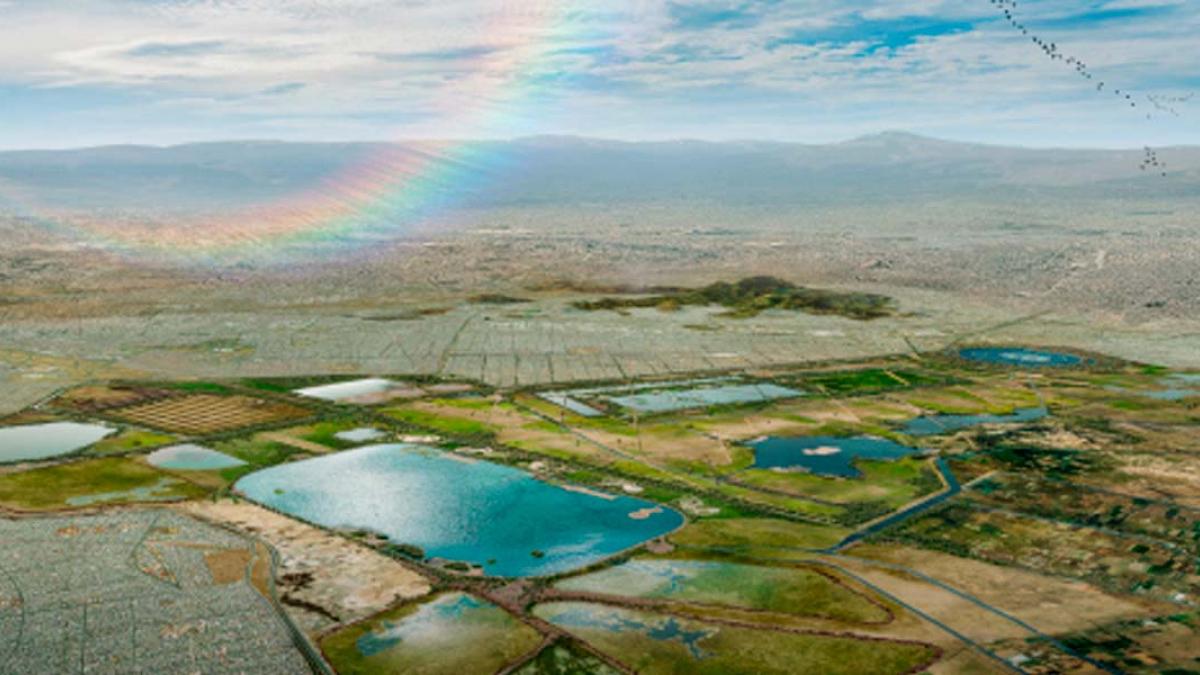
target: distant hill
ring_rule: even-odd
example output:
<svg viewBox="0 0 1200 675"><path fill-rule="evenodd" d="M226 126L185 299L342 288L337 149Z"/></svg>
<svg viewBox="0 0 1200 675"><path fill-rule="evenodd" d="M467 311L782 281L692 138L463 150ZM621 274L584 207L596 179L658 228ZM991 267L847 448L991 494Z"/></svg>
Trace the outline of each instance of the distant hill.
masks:
<svg viewBox="0 0 1200 675"><path fill-rule="evenodd" d="M477 142L456 146L468 150L456 158L462 164L424 190L445 193L459 203L482 207L541 204L660 202L683 200L762 205L831 204L883 200L1012 195L1015 199L1032 195L1084 198L1196 196L1200 182L1200 147L1159 149L1158 153L1171 166L1168 178L1138 170L1142 151L1027 149L952 142L892 132L826 145L761 142L715 142L683 141L632 143L569 137L534 137L504 142ZM171 211L220 210L279 199L323 186L331 177L385 171L381 157L398 164L418 163L435 150L431 144L224 142L164 147L118 146L56 151L0 152L0 210L10 203L33 203L71 208Z"/></svg>

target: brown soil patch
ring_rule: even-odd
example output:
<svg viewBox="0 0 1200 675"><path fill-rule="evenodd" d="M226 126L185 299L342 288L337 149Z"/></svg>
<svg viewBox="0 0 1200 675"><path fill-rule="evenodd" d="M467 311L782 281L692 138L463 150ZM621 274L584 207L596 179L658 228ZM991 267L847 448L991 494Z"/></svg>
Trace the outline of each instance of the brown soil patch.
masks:
<svg viewBox="0 0 1200 675"><path fill-rule="evenodd" d="M206 565L212 575L215 584L224 585L239 582L245 578L247 569L251 559L251 553L245 549L222 549L206 553L204 557Z"/></svg>
<svg viewBox="0 0 1200 675"><path fill-rule="evenodd" d="M279 553L276 588L287 610L300 626L313 634L336 624L351 622L383 611L399 600L421 596L431 589L424 577L396 561L366 547L267 510L250 503L225 500L220 502L198 501L181 504L175 508L206 520L221 523L265 540ZM252 578L261 589L267 584L260 584L257 562L269 560L264 552L258 556Z"/></svg>
<svg viewBox="0 0 1200 675"><path fill-rule="evenodd" d="M854 555L891 562L916 569L1025 621L1046 633L1059 634L1080 630L1121 619L1149 615L1165 606L1147 601L1115 597L1083 582L1047 576L1024 570L1009 568L935 552L905 547L874 545L860 545L853 549ZM998 620L993 614L987 623L994 623Z"/></svg>

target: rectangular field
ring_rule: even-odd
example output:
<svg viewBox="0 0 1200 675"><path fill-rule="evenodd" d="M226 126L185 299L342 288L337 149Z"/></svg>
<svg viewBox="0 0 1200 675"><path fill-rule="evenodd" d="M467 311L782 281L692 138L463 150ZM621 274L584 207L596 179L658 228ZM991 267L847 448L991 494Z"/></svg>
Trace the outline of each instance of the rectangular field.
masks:
<svg viewBox="0 0 1200 675"><path fill-rule="evenodd" d="M167 431L195 434L206 434L306 417L309 411L293 405L243 396L222 396L207 394L182 396L121 409L111 414L124 420Z"/></svg>

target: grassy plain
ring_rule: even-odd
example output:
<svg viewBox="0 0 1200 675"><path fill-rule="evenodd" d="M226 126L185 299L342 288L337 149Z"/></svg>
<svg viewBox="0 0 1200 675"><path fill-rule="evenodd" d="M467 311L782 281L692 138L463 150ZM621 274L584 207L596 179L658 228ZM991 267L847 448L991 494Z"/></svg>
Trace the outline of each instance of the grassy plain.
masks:
<svg viewBox="0 0 1200 675"><path fill-rule="evenodd" d="M637 672L649 675L737 675L794 674L847 675L867 672L881 675L906 673L932 661L938 654L930 645L727 626L639 611L580 603L547 603L534 608L535 615L564 627L608 653L615 655Z"/></svg>
<svg viewBox="0 0 1200 675"><path fill-rule="evenodd" d="M78 505L111 504L185 499L203 496L207 491L196 485L160 472L134 459L116 458L102 458L55 465L18 473L0 474L0 505L20 510L50 510L67 508ZM75 505L71 502L80 499L84 501Z"/></svg>

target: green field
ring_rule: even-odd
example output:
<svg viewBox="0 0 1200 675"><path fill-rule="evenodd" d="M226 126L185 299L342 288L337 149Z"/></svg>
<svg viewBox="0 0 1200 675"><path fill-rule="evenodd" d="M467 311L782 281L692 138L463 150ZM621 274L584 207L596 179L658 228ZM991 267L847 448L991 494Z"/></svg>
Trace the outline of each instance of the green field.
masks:
<svg viewBox="0 0 1200 675"><path fill-rule="evenodd" d="M220 475L231 484L242 476L257 470L288 461L295 455L304 454L304 451L275 441L259 440L252 438L241 438L214 444L213 449L245 461L247 464L221 470Z"/></svg>
<svg viewBox="0 0 1200 675"><path fill-rule="evenodd" d="M610 667L598 658L573 645L558 642L541 651L536 657L516 671L516 675L620 675L619 671Z"/></svg>
<svg viewBox="0 0 1200 675"><path fill-rule="evenodd" d="M204 489L191 483L167 475L133 459L117 458L102 458L57 465L18 473L0 475L0 504L20 510L48 510L102 504L119 504L146 501L165 501L200 497L207 493Z"/></svg>
<svg viewBox="0 0 1200 675"><path fill-rule="evenodd" d="M927 460L909 457L892 461L876 460L857 460L854 465L863 475L858 478L843 479L816 475L799 471L786 472L758 469L749 469L737 474L737 480L748 484L843 504L866 501L881 502L891 511L919 497L941 489L942 484Z"/></svg>
<svg viewBox="0 0 1200 675"><path fill-rule="evenodd" d="M947 379L911 370L878 368L840 371L802 376L798 382L804 386L834 395L860 395L902 389L935 385L945 383Z"/></svg>
<svg viewBox="0 0 1200 675"><path fill-rule="evenodd" d="M927 645L734 627L651 613L584 603L549 603L535 607L534 614L568 630L645 675L751 675L788 674L841 675L905 673L931 661L936 655L935 649Z"/></svg>
<svg viewBox="0 0 1200 675"><path fill-rule="evenodd" d="M832 526L824 526L762 518L732 518L726 519L700 520L689 524L669 537L671 542L682 547L697 549L721 549L757 553L761 550L776 551L789 549L824 548L835 544L849 533L848 529Z"/></svg>
<svg viewBox="0 0 1200 675"><path fill-rule="evenodd" d="M767 612L824 618L851 623L884 623L891 618L886 609L833 578L814 569L798 566L765 566L716 561L659 558L655 559L635 559L607 569L559 582L556 587L563 590L602 594L617 593L627 596L736 607Z"/></svg>
<svg viewBox="0 0 1200 675"><path fill-rule="evenodd" d="M87 454L100 456L112 454L120 454L146 448L168 444L176 440L174 436L161 433L134 429L125 429L116 435L105 438L85 450Z"/></svg>
<svg viewBox="0 0 1200 675"><path fill-rule="evenodd" d="M462 593L451 592L422 603L407 605L332 633L319 641L323 652L340 675L364 675L380 673L419 673L423 675L460 675L495 672L533 650L542 641L538 633L495 606Z"/></svg>
<svg viewBox="0 0 1200 675"><path fill-rule="evenodd" d="M386 408L383 413L388 416L399 421L446 434L457 436L486 436L494 434L501 428L469 419L445 414L438 414L407 407Z"/></svg>

